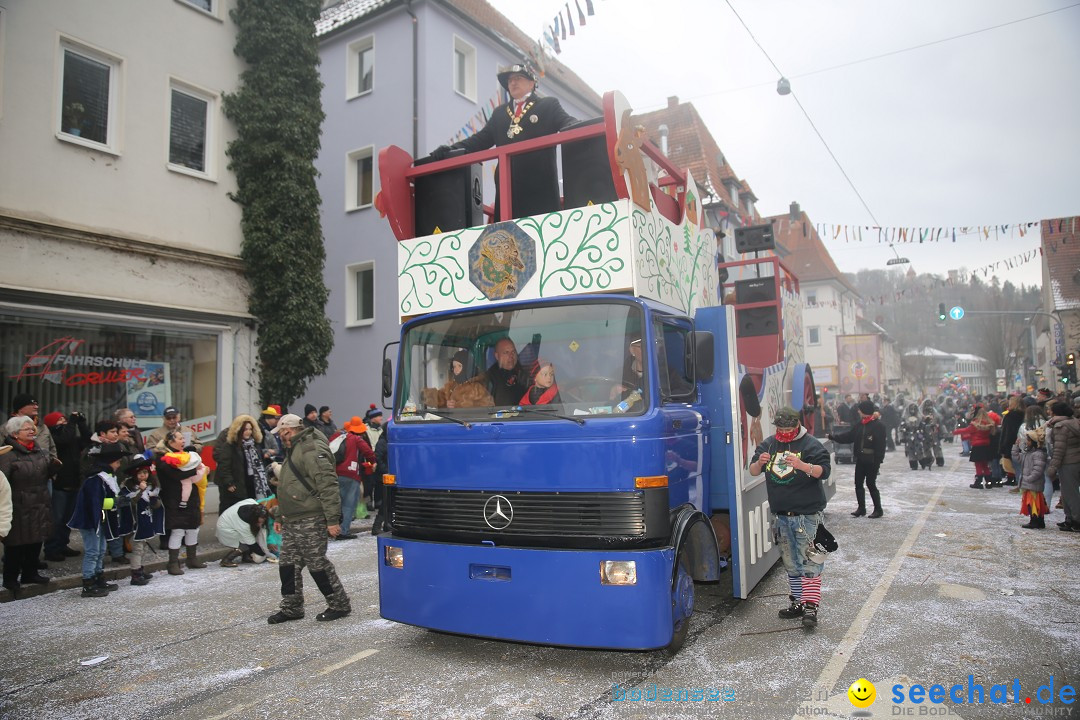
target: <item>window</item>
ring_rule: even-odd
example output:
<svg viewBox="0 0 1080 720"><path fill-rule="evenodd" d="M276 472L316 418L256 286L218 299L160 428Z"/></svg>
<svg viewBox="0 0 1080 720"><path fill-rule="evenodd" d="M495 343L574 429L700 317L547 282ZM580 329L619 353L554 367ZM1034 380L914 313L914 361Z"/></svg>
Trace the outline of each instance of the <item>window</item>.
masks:
<svg viewBox="0 0 1080 720"><path fill-rule="evenodd" d="M116 58L63 40L60 47L62 76L57 130L61 139L104 149L116 150L117 141L117 111L120 61Z"/></svg>
<svg viewBox="0 0 1080 720"><path fill-rule="evenodd" d="M180 2L211 14L215 14L216 10L215 6L216 4L215 0L180 0Z"/></svg>
<svg viewBox="0 0 1080 720"><path fill-rule="evenodd" d="M214 98L188 86L173 82L170 86L170 124L168 150L168 164L170 169L195 173L201 175L209 175L208 149L210 145L210 127L211 111L215 104Z"/></svg>
<svg viewBox="0 0 1080 720"><path fill-rule="evenodd" d="M664 401L686 401L694 396L696 391L692 354L693 342L692 329L687 319L671 318L655 318L653 328L655 336L661 394Z"/></svg>
<svg viewBox="0 0 1080 720"><path fill-rule="evenodd" d="M455 35L453 50L453 85L456 92L475 102L476 98L476 49Z"/></svg>
<svg viewBox="0 0 1080 720"><path fill-rule="evenodd" d="M374 36L368 35L348 45L346 55L347 60L346 79L347 84L346 99L351 99L371 92L373 88L374 58Z"/></svg>
<svg viewBox="0 0 1080 720"><path fill-rule="evenodd" d="M817 297L816 292L808 292L806 296L806 305L809 307L815 307L817 304Z"/></svg>
<svg viewBox="0 0 1080 720"><path fill-rule="evenodd" d="M346 327L352 327L369 325L374 322L374 263L370 261L347 266L346 319Z"/></svg>
<svg viewBox="0 0 1080 720"><path fill-rule="evenodd" d="M372 145L353 151L347 154L346 180L346 211L349 211L371 207L376 190L374 186L373 155L374 149Z"/></svg>
<svg viewBox="0 0 1080 720"><path fill-rule="evenodd" d="M609 418L620 415L640 415L650 406L648 388L653 356L638 350L645 316L640 306L622 302L580 302L569 298L562 302L538 305L519 304L508 310L447 313L413 324L402 339L398 355L401 361L394 419L399 422L447 422L464 419L480 422L548 421L566 424L552 413L575 417ZM493 397L448 408L447 381L455 360L462 364L458 373L470 378L495 363L495 347L508 339L514 344L522 370L529 375L540 358L553 364L551 378L558 390L554 397L533 399L534 410L496 418L492 407L519 406L533 382L542 383L539 373L535 378L519 377L521 384L509 383L499 387ZM426 408L437 409L438 415L425 412Z"/></svg>
<svg viewBox="0 0 1080 720"><path fill-rule="evenodd" d="M738 209L739 199L739 190L737 186L733 183L729 185L730 189L731 201L733 205L736 210Z"/></svg>
<svg viewBox="0 0 1080 720"><path fill-rule="evenodd" d="M820 345L820 336L819 327L808 327L808 345Z"/></svg>

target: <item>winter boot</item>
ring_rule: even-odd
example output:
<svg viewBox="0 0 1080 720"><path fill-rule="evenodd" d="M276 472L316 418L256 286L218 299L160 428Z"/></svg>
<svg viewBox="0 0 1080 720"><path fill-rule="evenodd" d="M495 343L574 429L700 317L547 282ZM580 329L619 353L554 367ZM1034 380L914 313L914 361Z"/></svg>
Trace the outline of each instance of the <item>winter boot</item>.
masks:
<svg viewBox="0 0 1080 720"><path fill-rule="evenodd" d="M149 579L145 574L142 568L137 568L132 570L130 584L134 586L144 586L149 584Z"/></svg>
<svg viewBox="0 0 1080 720"><path fill-rule="evenodd" d="M184 572L180 565L179 558L180 549L169 549L169 559L167 569L169 575L183 575Z"/></svg>
<svg viewBox="0 0 1080 720"><path fill-rule="evenodd" d="M812 629L816 627L818 620L818 605L811 602L804 603L802 619L803 628Z"/></svg>
<svg viewBox="0 0 1080 720"><path fill-rule="evenodd" d="M860 505L854 512L850 513L852 517L861 517L866 515L866 510L864 506Z"/></svg>
<svg viewBox="0 0 1080 720"><path fill-rule="evenodd" d="M803 617L804 613L804 604L796 600L794 596L789 595L790 604L788 608L785 608L778 611L778 616L783 619L791 619Z"/></svg>
<svg viewBox="0 0 1080 720"><path fill-rule="evenodd" d="M235 559L241 555L241 551L237 549L232 549L220 560L220 565L227 568L238 567L238 564Z"/></svg>
<svg viewBox="0 0 1080 720"><path fill-rule="evenodd" d="M108 596L109 592L106 588L99 588L96 584L96 578L87 579L84 577L81 597L104 597Z"/></svg>
<svg viewBox="0 0 1080 720"><path fill-rule="evenodd" d="M1009 473L1004 483L1005 486L1017 486L1017 482L1014 474Z"/></svg>
<svg viewBox="0 0 1080 720"><path fill-rule="evenodd" d="M1045 521L1043 516L1032 514L1029 523L1020 526L1025 529L1045 529Z"/></svg>
<svg viewBox="0 0 1080 720"><path fill-rule="evenodd" d="M109 593L118 589L118 584L106 582L103 573L98 573L94 579L95 587L106 590Z"/></svg>
<svg viewBox="0 0 1080 720"><path fill-rule="evenodd" d="M983 477L980 475L975 475L975 482L969 485L970 488L977 489L983 489L983 482L982 484Z"/></svg>
<svg viewBox="0 0 1080 720"><path fill-rule="evenodd" d="M200 561L197 556L197 544L185 546L186 552L186 566L190 569L201 569L207 567L206 563Z"/></svg>

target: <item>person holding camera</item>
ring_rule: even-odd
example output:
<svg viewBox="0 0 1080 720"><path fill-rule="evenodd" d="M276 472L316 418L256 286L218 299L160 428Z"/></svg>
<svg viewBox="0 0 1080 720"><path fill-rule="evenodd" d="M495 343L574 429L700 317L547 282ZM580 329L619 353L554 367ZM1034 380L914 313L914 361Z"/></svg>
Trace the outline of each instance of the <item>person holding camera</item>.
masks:
<svg viewBox="0 0 1080 720"><path fill-rule="evenodd" d="M859 423L847 431L839 434L830 434L826 437L834 442L843 444L854 443L853 451L855 459L855 487L858 506L856 510L851 513L852 517L866 517L865 492L868 488L875 508L869 518L879 518L883 516L880 494L876 482L880 466L884 460L886 449L886 437L888 430L877 414L873 401L863 400L857 404Z"/></svg>
<svg viewBox="0 0 1080 720"><path fill-rule="evenodd" d="M791 407L781 407L774 416L775 433L757 445L748 471L753 477L765 472L767 494L772 514L774 542L778 545L788 577L790 606L777 612L780 618L788 619L801 618L804 628L812 629L817 625L824 557L815 551L815 541L827 502L822 481L829 476L831 469L830 455L823 445L802 426L800 413Z"/></svg>
<svg viewBox="0 0 1080 720"><path fill-rule="evenodd" d="M80 472L81 452L91 444L91 435L86 419L80 412L74 412L66 417L61 412L51 412L42 419L52 434L58 458L61 463L53 477L52 496L51 500L53 523L53 532L44 545L44 556L47 561L63 562L67 557L79 556L80 552L69 547L71 529L67 525L75 509L75 500L84 476Z"/></svg>

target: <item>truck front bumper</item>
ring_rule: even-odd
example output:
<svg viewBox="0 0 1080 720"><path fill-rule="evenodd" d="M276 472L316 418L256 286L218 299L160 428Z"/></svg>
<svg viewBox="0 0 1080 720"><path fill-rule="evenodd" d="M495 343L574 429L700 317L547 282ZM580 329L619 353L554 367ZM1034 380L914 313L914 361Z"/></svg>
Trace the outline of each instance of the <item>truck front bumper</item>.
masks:
<svg viewBox="0 0 1080 720"><path fill-rule="evenodd" d="M380 615L389 620L452 633L548 645L639 650L662 648L671 641L673 627L671 583L674 552L671 547L645 550L566 550L464 545L403 539L384 534L378 538ZM636 568L635 585L606 585L601 582L601 564L606 561L634 561ZM402 558L402 567L392 567L387 560L387 547Z"/></svg>

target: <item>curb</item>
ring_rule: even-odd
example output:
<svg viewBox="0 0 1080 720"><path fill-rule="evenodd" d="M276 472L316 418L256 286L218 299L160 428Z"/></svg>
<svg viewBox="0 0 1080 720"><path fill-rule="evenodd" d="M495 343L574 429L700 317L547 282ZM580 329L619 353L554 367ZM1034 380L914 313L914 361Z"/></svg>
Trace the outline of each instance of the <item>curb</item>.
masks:
<svg viewBox="0 0 1080 720"><path fill-rule="evenodd" d="M0 603L22 600L64 590L81 589L82 585L81 569L76 573L53 578L48 584L28 584L21 587L17 598L6 588L0 589ZM104 578L109 581L125 580L132 574L129 566L122 567L107 567L103 572ZM229 552L230 548L219 547L198 553L199 560L206 562L217 562ZM168 560L144 562L144 569L152 573L167 570ZM359 520L354 522L352 529L354 533L370 533L372 523ZM180 562L183 566L183 555Z"/></svg>

